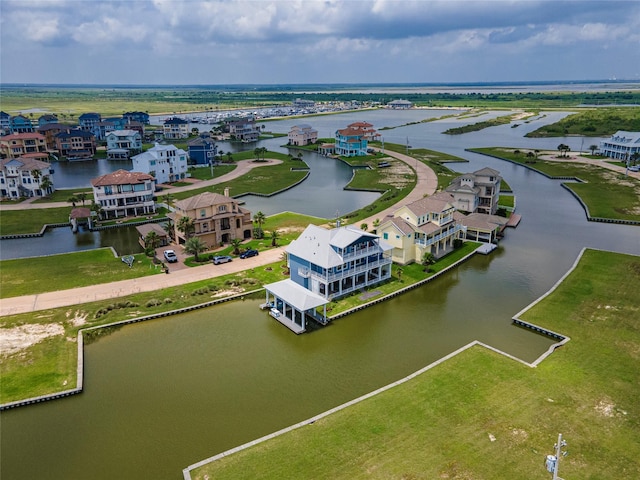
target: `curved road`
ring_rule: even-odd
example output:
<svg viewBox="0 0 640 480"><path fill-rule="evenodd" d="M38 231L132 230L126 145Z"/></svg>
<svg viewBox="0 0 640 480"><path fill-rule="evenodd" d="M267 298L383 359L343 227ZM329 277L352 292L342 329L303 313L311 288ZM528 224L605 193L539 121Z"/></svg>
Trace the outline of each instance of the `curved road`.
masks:
<svg viewBox="0 0 640 480"><path fill-rule="evenodd" d="M229 263L218 265L210 264L192 268L171 269L171 273L167 275L160 274L132 279L65 290L2 299L0 303L0 316L10 315L67 306L108 299L121 297L135 293L151 291L211 278L248 269L278 261L284 252L283 246L263 251L258 256L242 260L236 259ZM437 188L437 176L431 168L409 156L393 152L385 153L406 163L413 169L417 169L418 180L415 188L395 205L363 221L370 224L377 218L381 220L401 206L434 193ZM272 165L281 162L275 159L264 163L252 163L252 159L239 162L238 168L228 174L215 179L196 183L192 185L173 188L172 192L184 191L227 181L243 174L256 167ZM67 202L45 204L17 204L9 207L52 208L56 206L68 206Z"/></svg>

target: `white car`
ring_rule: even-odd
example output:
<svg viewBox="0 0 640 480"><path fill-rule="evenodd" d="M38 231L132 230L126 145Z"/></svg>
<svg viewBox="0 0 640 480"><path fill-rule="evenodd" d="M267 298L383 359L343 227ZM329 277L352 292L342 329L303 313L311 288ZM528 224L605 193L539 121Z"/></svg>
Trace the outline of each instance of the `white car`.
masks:
<svg viewBox="0 0 640 480"><path fill-rule="evenodd" d="M178 260L177 256L174 250L168 250L164 251L164 257L168 263L176 263Z"/></svg>
<svg viewBox="0 0 640 480"><path fill-rule="evenodd" d="M640 172L640 164L638 165L636 165L628 167L628 170L634 172Z"/></svg>

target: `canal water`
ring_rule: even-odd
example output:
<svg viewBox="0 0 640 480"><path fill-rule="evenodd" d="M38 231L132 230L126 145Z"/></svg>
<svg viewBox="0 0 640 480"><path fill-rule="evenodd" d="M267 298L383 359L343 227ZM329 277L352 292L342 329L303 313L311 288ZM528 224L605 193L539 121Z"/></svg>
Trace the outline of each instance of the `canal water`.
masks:
<svg viewBox="0 0 640 480"><path fill-rule="evenodd" d="M400 378L436 360L475 339L531 362L551 345L550 339L511 325L511 317L550 288L569 269L584 246L640 255L640 235L637 227L587 222L581 206L560 184L516 165L463 151L466 146L507 145L538 149L545 142L518 137L512 128L502 129L504 138L489 129L485 138L472 133L473 141L465 141L465 135L445 139L433 122L387 130L384 137L409 138L412 146L446 150L470 161L456 166L462 171L472 171L487 166L497 169L517 193L518 212L524 216L517 229L509 229L499 248L487 257L479 255L435 281L389 301L340 319L324 329L297 337L257 308L262 298L234 302L170 318L125 327L85 348L85 392L74 397L2 412L1 478L94 479L180 479L182 467L312 416ZM355 120L332 115L333 129ZM555 145L565 140L551 139Z"/></svg>

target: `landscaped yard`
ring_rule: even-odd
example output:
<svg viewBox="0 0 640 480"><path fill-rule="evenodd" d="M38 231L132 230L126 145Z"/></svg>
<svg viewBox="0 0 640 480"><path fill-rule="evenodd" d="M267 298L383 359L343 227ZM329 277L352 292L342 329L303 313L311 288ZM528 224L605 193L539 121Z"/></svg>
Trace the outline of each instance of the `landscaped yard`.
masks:
<svg viewBox="0 0 640 480"><path fill-rule="evenodd" d="M70 204L68 207L51 208L43 209L15 210L4 210L0 211L0 235L7 235L29 233L39 233L45 224L64 223L69 223L69 215L72 208Z"/></svg>
<svg viewBox="0 0 640 480"><path fill-rule="evenodd" d="M294 431L195 470L191 478L240 479L327 478L336 479L524 479L551 478L544 468L545 456L552 453L559 432L568 443L569 456L561 460L560 475L568 479L640 479L640 373L637 354L640 343L640 312L637 300L637 287L640 283L640 262L637 257L588 250L577 268L554 293L525 314L525 319L570 336L571 341L534 369L478 346L466 351L402 385Z"/></svg>

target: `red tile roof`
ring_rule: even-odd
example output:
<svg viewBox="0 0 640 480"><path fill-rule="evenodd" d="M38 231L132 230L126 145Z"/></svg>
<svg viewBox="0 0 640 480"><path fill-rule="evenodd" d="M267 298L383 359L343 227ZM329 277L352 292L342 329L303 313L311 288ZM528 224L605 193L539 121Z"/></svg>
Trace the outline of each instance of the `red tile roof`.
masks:
<svg viewBox="0 0 640 480"><path fill-rule="evenodd" d="M148 174L140 172L131 172L121 169L112 173L103 175L91 180L92 185L96 187L101 186L117 185L136 184L144 183L146 181L152 181L153 177Z"/></svg>

